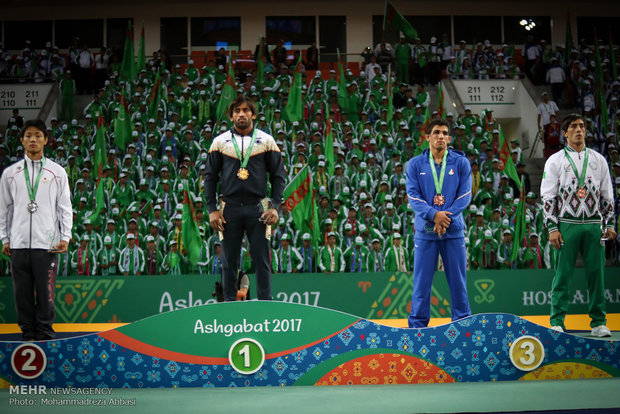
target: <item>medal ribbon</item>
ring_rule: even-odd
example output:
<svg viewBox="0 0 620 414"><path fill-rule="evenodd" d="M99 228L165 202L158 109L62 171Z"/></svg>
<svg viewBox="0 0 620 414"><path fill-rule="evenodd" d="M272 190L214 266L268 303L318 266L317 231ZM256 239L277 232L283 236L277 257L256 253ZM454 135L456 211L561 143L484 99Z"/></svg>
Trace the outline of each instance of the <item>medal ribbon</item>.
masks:
<svg viewBox="0 0 620 414"><path fill-rule="evenodd" d="M238 158L241 164L240 168L245 169L249 161L251 154L252 149L256 139L256 133L257 129L255 126L250 143L246 152L245 158L244 155L240 149L233 134L231 133L232 140L235 151ZM243 136L242 139L242 145L243 143Z"/></svg>
<svg viewBox="0 0 620 414"><path fill-rule="evenodd" d="M39 171L35 180L34 187L32 185L30 181L30 177L27 166L24 160L24 171L26 184L30 201L35 202L37 192L40 181L42 174L45 158L42 158L41 162L41 166ZM34 161L33 163L33 173L34 171Z"/></svg>
<svg viewBox="0 0 620 414"><path fill-rule="evenodd" d="M588 164L589 152L587 146L584 151L585 152L584 159L584 163L582 169L581 174L578 173L576 166L574 162L571 157L570 157L566 148L563 149L566 157L568 160L575 175L578 180L578 187L580 188L584 187L587 165Z"/></svg>
<svg viewBox="0 0 620 414"><path fill-rule="evenodd" d="M435 164L432 153L429 149L429 160L434 181L435 184L436 194L441 196L445 175L446 165L447 165L446 161L448 153L448 150L446 149L443 157L441 169L439 178L438 180Z"/></svg>

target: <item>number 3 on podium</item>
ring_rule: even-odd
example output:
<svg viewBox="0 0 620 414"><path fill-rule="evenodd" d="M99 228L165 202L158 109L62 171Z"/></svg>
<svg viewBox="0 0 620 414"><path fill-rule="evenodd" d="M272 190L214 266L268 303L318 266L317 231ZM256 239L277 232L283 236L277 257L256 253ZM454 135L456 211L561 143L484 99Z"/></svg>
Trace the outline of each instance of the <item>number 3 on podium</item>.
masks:
<svg viewBox="0 0 620 414"><path fill-rule="evenodd" d="M522 371L532 371L539 367L543 361L545 356L545 351L542 343L539 339L529 335L525 335L518 338L514 341L510 348L509 354L512 364L518 369Z"/></svg>

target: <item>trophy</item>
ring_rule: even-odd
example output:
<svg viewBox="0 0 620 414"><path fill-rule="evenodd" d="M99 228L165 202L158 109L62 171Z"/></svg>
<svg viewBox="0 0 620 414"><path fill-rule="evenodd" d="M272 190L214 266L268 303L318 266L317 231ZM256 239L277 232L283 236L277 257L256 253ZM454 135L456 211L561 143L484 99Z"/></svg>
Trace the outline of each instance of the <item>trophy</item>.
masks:
<svg viewBox="0 0 620 414"><path fill-rule="evenodd" d="M267 211L272 208L272 203L270 198L266 197L262 199L261 198L259 205L263 213ZM267 240L271 240L272 226L270 225L266 225L265 237ZM264 222L264 219L260 219L261 222Z"/></svg>
<svg viewBox="0 0 620 414"><path fill-rule="evenodd" d="M224 213L225 201L220 197L218 201L219 208L218 209L222 215L222 217ZM219 241L222 242L224 238L223 232L222 231L218 231L217 233L218 235Z"/></svg>
<svg viewBox="0 0 620 414"><path fill-rule="evenodd" d="M606 243L609 239L609 237L605 236L606 231L606 227L605 222L603 219L601 222L601 231L602 235L600 241L601 246L605 246Z"/></svg>

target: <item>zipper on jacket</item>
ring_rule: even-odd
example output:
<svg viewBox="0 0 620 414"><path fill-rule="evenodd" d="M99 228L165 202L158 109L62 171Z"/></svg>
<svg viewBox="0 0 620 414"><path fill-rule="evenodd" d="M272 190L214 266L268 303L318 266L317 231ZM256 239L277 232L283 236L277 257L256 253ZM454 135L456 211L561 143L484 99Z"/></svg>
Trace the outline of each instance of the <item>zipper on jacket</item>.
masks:
<svg viewBox="0 0 620 414"><path fill-rule="evenodd" d="M32 213L29 212L30 225L29 236L29 249L33 248L32 247ZM31 160L32 166L33 178L34 176L34 161ZM25 161L25 168L27 168L27 164ZM33 184L32 182L31 185Z"/></svg>

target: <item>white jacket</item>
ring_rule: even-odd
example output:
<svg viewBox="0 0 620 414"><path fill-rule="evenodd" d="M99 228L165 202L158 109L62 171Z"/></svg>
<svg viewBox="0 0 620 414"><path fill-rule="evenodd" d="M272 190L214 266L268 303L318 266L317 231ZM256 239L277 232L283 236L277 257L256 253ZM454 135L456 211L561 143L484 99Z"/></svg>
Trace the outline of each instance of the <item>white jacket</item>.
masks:
<svg viewBox="0 0 620 414"><path fill-rule="evenodd" d="M557 152L547 159L541 184L541 197L544 203L543 210L545 224L549 232L557 230L558 222L581 223L600 223L605 228L615 228L613 189L608 166L604 157L596 151L588 149L589 155L585 181L585 186L587 193L585 198L577 198L578 180L563 150ZM566 150L576 166L577 171L581 173L585 158L584 150L578 153L567 145Z"/></svg>
<svg viewBox="0 0 620 414"><path fill-rule="evenodd" d="M48 250L57 245L60 240L69 241L71 237L72 222L72 207L70 199L70 191L67 174L63 168L48 158L44 160L43 171L35 200L39 209L31 215L26 208L30 201L25 180L24 166L27 162L30 179L35 180L41 166L41 162L33 161L26 156L19 161L5 169L0 180L0 238L3 244L10 243L11 249L20 249L27 248ZM35 170L33 175L33 166Z"/></svg>

